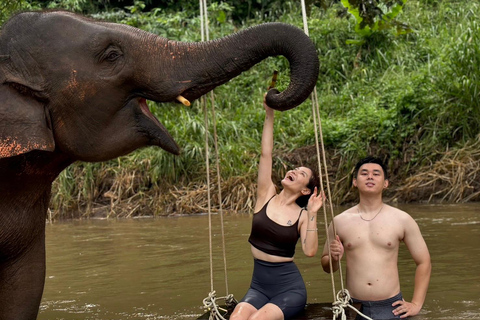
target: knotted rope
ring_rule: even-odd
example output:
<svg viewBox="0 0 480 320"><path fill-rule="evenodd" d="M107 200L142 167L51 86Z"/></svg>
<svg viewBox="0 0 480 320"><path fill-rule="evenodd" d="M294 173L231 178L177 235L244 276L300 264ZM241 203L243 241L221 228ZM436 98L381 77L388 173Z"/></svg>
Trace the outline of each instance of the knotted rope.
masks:
<svg viewBox="0 0 480 320"><path fill-rule="evenodd" d="M332 311L333 309L333 320L335 320L340 316L342 320L346 320L346 316L345 311L347 307L353 310L359 314L359 315L368 320L375 320L367 316L362 313L352 305L350 303L351 298L348 290L346 289L342 289L337 293L336 300L333 304Z"/></svg>
<svg viewBox="0 0 480 320"><path fill-rule="evenodd" d="M214 144L216 159L217 182L218 186L219 212L221 223L222 246L225 278L226 297L216 298L216 293L214 289L213 278L213 260L212 237L211 203L210 186L209 146L208 139L208 111L206 98L202 96L201 101L202 108L204 112L205 134L205 141L207 188L209 227L209 242L210 264L210 275L211 291L208 296L203 301L204 306L210 313L210 319L226 319L220 314L219 310L226 310L218 306L216 302L219 299L224 299L228 307L235 306L237 303L232 294L229 295L226 256L225 238L222 201L220 169L219 161L218 144L215 111L215 103L213 91L210 92L211 106L213 128ZM206 0L200 0L201 32L201 41L209 40L208 24L207 7Z"/></svg>
<svg viewBox="0 0 480 320"><path fill-rule="evenodd" d="M322 127L316 86L315 86L311 96L312 104L312 114L314 123L316 148L317 154L319 178L320 178L320 188L321 192L324 192L322 173L322 162L325 169L325 177L327 189L327 198L329 202L330 212L334 237L335 238L337 234L334 221L334 215L327 167ZM346 320L346 316L345 311L347 307L352 309L363 317L368 320L374 320L363 314L349 303L350 299L350 295L347 289L344 288L343 274L341 261L339 259L339 273L341 286L341 290L336 294L335 283L330 247L330 239L328 229L328 220L325 204L323 207L325 227L329 257L329 263L333 296L332 310L333 312L333 320L336 320L340 315L342 320ZM309 35L305 1L301 0L302 15L303 21L304 31L308 37ZM320 157L320 144L322 151L322 157Z"/></svg>
<svg viewBox="0 0 480 320"><path fill-rule="evenodd" d="M212 320L228 320L224 317L233 309L237 303L235 299L232 294L222 297L216 298L216 292L212 291L203 301L204 308L210 312L209 319ZM220 307L216 300L225 300L225 305L227 309Z"/></svg>

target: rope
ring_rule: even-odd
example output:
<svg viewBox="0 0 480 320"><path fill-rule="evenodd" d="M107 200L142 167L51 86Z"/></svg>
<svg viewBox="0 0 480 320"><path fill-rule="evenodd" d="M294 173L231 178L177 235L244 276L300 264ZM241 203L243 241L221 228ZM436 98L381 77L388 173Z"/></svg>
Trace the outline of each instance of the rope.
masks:
<svg viewBox="0 0 480 320"><path fill-rule="evenodd" d="M212 238L211 209L211 200L210 189L209 160L208 162L209 156L208 131L208 116L205 97L201 97L200 102L204 113L205 133L205 150L206 168L207 190L208 214L209 234L209 238L210 278L211 291L214 292L213 277L213 265L212 242ZM207 20L206 13L204 19L204 10L207 7L204 8L203 0L200 0L201 29L201 38L202 42L205 41L205 34L208 38L208 32L206 20Z"/></svg>
<svg viewBox="0 0 480 320"><path fill-rule="evenodd" d="M353 310L359 314L359 315L368 320L375 320L371 318L362 313L357 309L350 304L349 302L351 299L349 292L347 289L342 289L337 293L336 300L333 304L333 320L336 320L338 316L341 316L341 320L346 320L345 310L347 307Z"/></svg>
<svg viewBox="0 0 480 320"><path fill-rule="evenodd" d="M226 263L226 256L223 215L220 172L217 133L215 115L215 103L214 96L212 91L210 96L211 100L214 136L214 145L215 149L219 203L219 210L221 222L222 244L224 264L224 271L227 296L217 298L213 283L213 264L212 241L211 206L210 183L209 149L208 138L208 112L206 97L201 97L201 104L205 115L204 119L206 131L205 138L206 167L209 226L210 275L211 291L203 301L204 308L210 312L209 320L228 320L224 317L238 303L235 299L232 294L228 294L228 281ZM327 189L327 197L329 201L334 235L336 236L336 229L334 223L334 216L326 160L320 113L319 108L317 91L315 87L311 97L312 101L312 113L314 122L315 136L321 192L324 192L323 182L322 165L320 161L319 134L323 158L322 159L325 170L325 174ZM335 320L341 315L341 320L346 320L345 308L351 308L367 320L373 320L359 311L348 302L351 300L348 290L344 289L341 261L339 261L339 268L340 280L342 289L335 296L335 284L333 272L330 272L333 292L334 301L332 304L333 320ZM206 0L200 0L201 30L202 41L209 40L207 9ZM306 14L305 1L301 0L304 31L308 37L309 34ZM328 222L326 210L326 206L323 206L326 234L328 235ZM227 307L227 310L218 305L217 300L224 300ZM330 258L331 257L329 236L327 236L327 244ZM329 258L330 270L334 269Z"/></svg>
<svg viewBox="0 0 480 320"><path fill-rule="evenodd" d="M327 189L327 198L329 202L330 212L334 236L335 238L337 234L334 220L334 216L330 186L326 160L322 126L321 121L317 90L315 86L311 96L312 104L312 114L314 123L316 147L318 164L318 168L320 180L320 186L321 192L324 192L322 173L322 164L325 169L325 177ZM341 290L336 294L334 273L330 271L333 297L334 302L332 304L333 320L336 320L340 315L342 320L346 320L345 310L347 307L352 309L364 318L368 320L373 320L359 311L349 303L350 299L350 295L347 289L344 288L343 274L341 261L339 259L339 273L341 286ZM301 0L302 14L304 30L307 36L309 35L306 11L305 1ZM329 257L331 257L330 244L330 239L328 235L328 221L326 207L324 204L323 208L328 250ZM329 263L330 270L333 270L332 259L330 258ZM322 156L322 162L320 160L320 146L321 144Z"/></svg>
<svg viewBox="0 0 480 320"><path fill-rule="evenodd" d="M235 306L238 302L235 299L232 294L222 297L216 298L216 292L212 291L203 301L204 308L210 312L209 319L211 320L215 319L216 320L228 320L225 317ZM224 300L227 308L223 308L218 305L217 300Z"/></svg>
<svg viewBox="0 0 480 320"><path fill-rule="evenodd" d="M211 203L210 184L209 146L208 141L208 114L207 101L205 97L201 98L202 109L204 113L205 132L205 150L206 164L207 186L208 211L209 223L209 241L210 263L210 275L211 291L208 296L203 301L204 306L210 313L210 319L219 319L224 320L225 318L221 315L220 310L225 312L224 316L228 310L219 307L216 301L219 299L225 300L227 307L235 306L237 303L232 294L229 295L226 256L225 235L224 228L221 186L221 182L219 158L217 132L215 110L215 101L213 91L210 92L211 105L211 109L213 121L213 128L214 144L216 159L216 164L218 191L219 207L219 212L221 223L222 246L224 267L225 283L227 296L220 298L216 298L213 281L213 260L212 237ZM201 32L201 41L209 40L207 8L206 0L200 0Z"/></svg>
<svg viewBox="0 0 480 320"><path fill-rule="evenodd" d="M217 182L218 188L219 210L221 225L222 247L224 267L225 283L225 291L228 295L229 290L228 285L227 262L226 257L225 233L224 228L222 196L221 187L220 189L221 183L220 169L219 158L217 132L215 111L214 108L214 97L212 92L211 96L212 106L212 114L214 126L214 140L216 159Z"/></svg>
<svg viewBox="0 0 480 320"><path fill-rule="evenodd" d="M324 187L322 169L322 164L325 169L325 175L327 190L327 198L329 202L330 211L332 218L332 224L334 231L334 235L336 235L336 230L334 224L333 217L334 217L332 200L326 160L325 155L324 139L323 138L321 120L316 86L315 86L311 96L312 104L312 112L314 124L316 148L317 154L319 176L320 178L320 188L323 193L324 191ZM304 29L305 33L309 36L306 12L305 1L301 0ZM321 206L323 207L325 223L326 233L328 236L328 220L326 214L326 206ZM335 288L335 283L333 277L333 273L331 273L332 279L333 297L336 301ZM343 285L343 277L342 273L341 262L339 261L340 266L339 268L342 286L342 290L344 290ZM327 243L329 251L329 255L331 256L330 247L330 241L327 235ZM322 158L320 155L320 144L322 151ZM330 258L330 268L333 269L332 264ZM322 159L322 163L320 159Z"/></svg>

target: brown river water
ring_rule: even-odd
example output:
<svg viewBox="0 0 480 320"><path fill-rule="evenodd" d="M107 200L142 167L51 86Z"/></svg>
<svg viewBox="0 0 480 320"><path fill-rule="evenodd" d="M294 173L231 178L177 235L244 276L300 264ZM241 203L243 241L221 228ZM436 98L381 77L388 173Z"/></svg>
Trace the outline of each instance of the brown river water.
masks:
<svg viewBox="0 0 480 320"><path fill-rule="evenodd" d="M211 290L209 236L209 215L119 220L93 220L58 222L46 225L47 273L44 293L38 320L77 319L197 319L204 311L203 300ZM417 220L432 255L433 270L427 298L421 314L414 318L419 320L448 319L480 319L480 203L456 205L398 205L400 209L407 211ZM227 275L229 292L239 301L248 288L251 276L253 263L247 241L251 223L251 216L246 214L224 216ZM320 265L320 254L312 258L305 257L298 246L295 260L307 285L309 303L330 303L334 299L330 275L324 273ZM224 296L226 291L219 215L212 215L213 287L219 297ZM403 295L407 301L412 298L415 265L404 245L401 245L399 268ZM325 240L324 224L319 224L320 248ZM336 291L340 288L339 276L336 272ZM345 209L336 207L335 214ZM318 220L323 220L323 212Z"/></svg>

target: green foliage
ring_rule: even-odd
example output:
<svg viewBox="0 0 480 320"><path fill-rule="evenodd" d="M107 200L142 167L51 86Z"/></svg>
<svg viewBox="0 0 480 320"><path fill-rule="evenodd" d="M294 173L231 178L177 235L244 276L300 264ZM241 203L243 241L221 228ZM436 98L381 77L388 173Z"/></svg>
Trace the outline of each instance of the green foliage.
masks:
<svg viewBox="0 0 480 320"><path fill-rule="evenodd" d="M2 0L0 3L0 26L4 24L12 14L21 11L36 9L38 7L35 5L30 3L29 1L25 0Z"/></svg>
<svg viewBox="0 0 480 320"><path fill-rule="evenodd" d="M92 14L92 17L113 22L125 24L148 31L173 40L184 41L201 41L201 22L199 14L195 12L184 11L174 12L170 10L161 8L155 8L146 12L143 11L147 7L144 1L135 1L133 5L125 7L124 10L118 10L103 12ZM208 10L210 37L214 38L233 33L234 29L231 19L231 14L234 8L223 2L217 3L213 2L208 6Z"/></svg>
<svg viewBox="0 0 480 320"><path fill-rule="evenodd" d="M54 0L52 1L40 0L35 1L43 8L48 9L59 9L72 11L74 12L86 14L97 11L106 3L109 1L107 0L94 1L88 0Z"/></svg>
<svg viewBox="0 0 480 320"><path fill-rule="evenodd" d="M409 26L394 19L400 14L407 0L341 0L341 2L348 12L356 19L355 32L363 38L360 40L348 40L347 43L352 44L363 44L367 38L378 32L385 30L395 29L397 35L404 34L412 32Z"/></svg>
<svg viewBox="0 0 480 320"><path fill-rule="evenodd" d="M473 139L480 130L480 109L478 101L480 89L480 47L479 4L475 2L410 0L406 6L404 1L390 1L390 7L378 5L383 13L376 12L372 25L365 25L367 44L359 47L348 45L346 41L358 35L347 19L338 18L337 13L341 5L332 1L326 5L309 6L309 33L318 50L320 62L320 75L317 85L325 146L340 155L339 180L347 173L358 158L369 153L387 155L391 163L402 164L405 169L391 172L403 176L418 166L430 163L444 151ZM183 150L178 158L154 147L144 148L124 157L101 164L75 164L63 172L56 183L53 202L57 208L81 207L113 188L107 182L134 172L137 184L129 189L128 197L173 183L205 182L205 134L208 135L211 169L215 160L212 123L205 129L203 109L198 101L188 108L176 104L164 105L150 103L151 110L172 134ZM215 112L222 177L252 176L256 173L264 114L262 98L274 70L279 70L278 88L283 89L289 84L288 61L272 56L238 77L215 89ZM199 11L173 10L164 6L153 7L152 2L131 1L126 8L113 8L91 15L97 18L128 24L175 40L201 41ZM236 2L209 2L209 22L210 38L214 39L231 34L238 30L267 21L281 21L303 28L300 7L295 1L277 1L265 11L243 8L243 15L253 17L238 24ZM315 143L310 100L298 107L275 115L275 152L274 167L279 172L285 168L285 155ZM397 29L396 20L401 12L402 19L416 31L399 37L381 30ZM251 0L252 8L260 3ZM360 1L349 0L351 6ZM86 9L78 1L79 10Z"/></svg>
<svg viewBox="0 0 480 320"><path fill-rule="evenodd" d="M438 87L438 92L444 99L444 103L443 112L437 115L442 123L446 122L451 125L445 130L452 133L457 137L471 137L480 131L480 71L478 67L480 64L480 25L478 21L480 13L480 9L478 4L474 4L471 8L457 15L463 17L463 23L454 29L451 39L451 45L447 48L441 58L441 68L443 72L439 72Z"/></svg>

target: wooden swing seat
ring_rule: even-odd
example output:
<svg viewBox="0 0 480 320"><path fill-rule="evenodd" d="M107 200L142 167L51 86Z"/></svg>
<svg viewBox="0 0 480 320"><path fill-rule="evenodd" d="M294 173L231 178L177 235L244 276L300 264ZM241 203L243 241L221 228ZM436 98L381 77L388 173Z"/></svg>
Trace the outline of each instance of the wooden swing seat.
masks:
<svg viewBox="0 0 480 320"><path fill-rule="evenodd" d="M333 319L332 307L332 303L314 303L312 304L307 304L305 310L294 318L291 320L329 320ZM355 320L356 313L349 308L346 309L347 320ZM206 312L206 313L199 317L198 320L209 319L210 312ZM225 319L229 319L229 314L225 316Z"/></svg>

